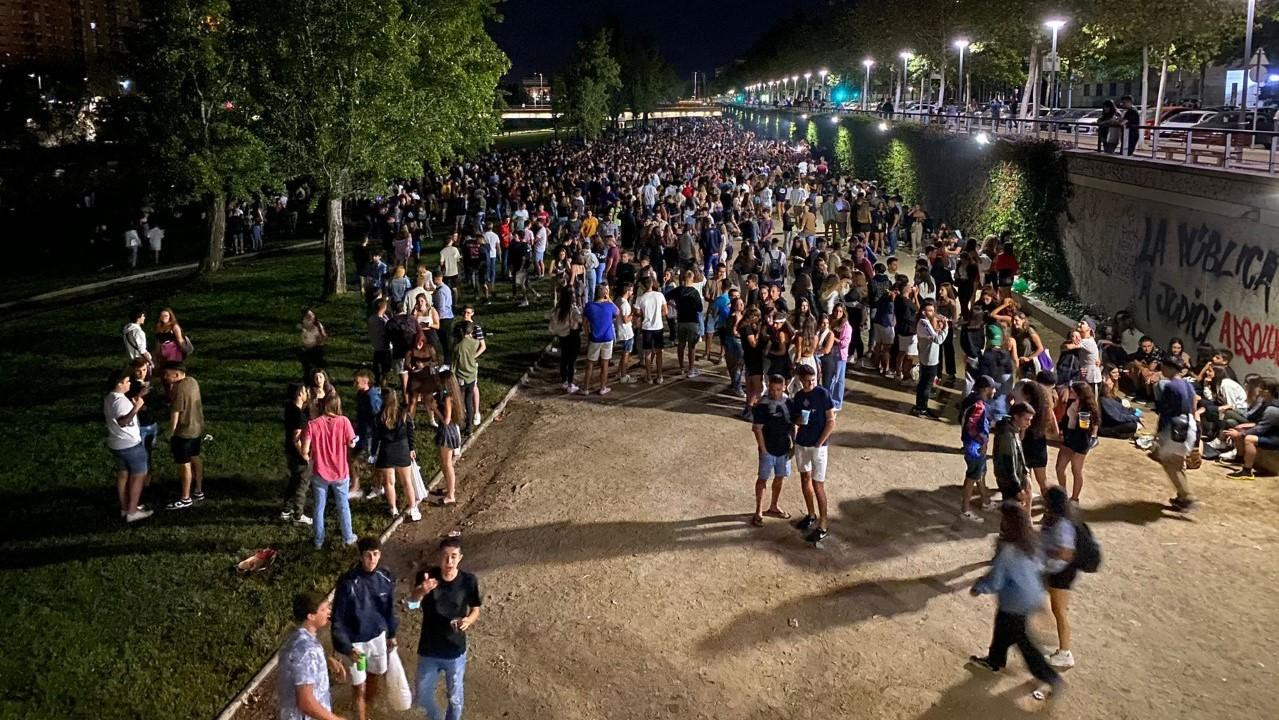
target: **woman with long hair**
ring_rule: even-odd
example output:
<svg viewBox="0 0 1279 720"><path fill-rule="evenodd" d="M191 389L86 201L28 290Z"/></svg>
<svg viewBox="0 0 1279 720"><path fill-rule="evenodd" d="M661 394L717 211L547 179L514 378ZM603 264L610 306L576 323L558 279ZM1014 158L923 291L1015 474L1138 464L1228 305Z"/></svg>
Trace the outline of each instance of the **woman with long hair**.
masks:
<svg viewBox="0 0 1279 720"><path fill-rule="evenodd" d="M948 320L952 328L960 328L960 307L956 297L954 286L949 283L943 283L937 290L936 313ZM941 345L942 374L948 380L954 380L957 376L957 370L954 338L955 332L950 332Z"/></svg>
<svg viewBox="0 0 1279 720"><path fill-rule="evenodd" d="M418 404L427 400L438 387L436 372L441 356L436 349L429 343L425 332L419 332L404 358L403 369L407 411L409 418L415 418Z"/></svg>
<svg viewBox="0 0 1279 720"><path fill-rule="evenodd" d="M1015 357L1020 378L1033 378L1039 370L1051 370L1053 366L1041 338L1024 311L1016 310L1012 316L1011 329L1011 336L1015 343L1016 353Z"/></svg>
<svg viewBox="0 0 1279 720"><path fill-rule="evenodd" d="M313 310L308 308L303 311L298 328L300 333L301 353L301 359L304 377L309 375L313 369L323 369L326 365L324 353L324 349L328 336L324 326L318 319Z"/></svg>
<svg viewBox="0 0 1279 720"><path fill-rule="evenodd" d="M845 295L844 300L851 332L851 340L849 348L849 361L855 363L861 360L867 356L865 341L861 332L868 327L870 316L868 278L861 272L852 272L849 289Z"/></svg>
<svg viewBox="0 0 1279 720"><path fill-rule="evenodd" d="M1008 648L1016 645L1032 675L1049 686L1054 693L1062 688L1062 680L1027 633L1026 624L1027 616L1042 607L1045 593L1042 574L1043 566L1036 536L1031 526L1029 513L1016 501L1005 501L1001 506L1001 524L997 548L990 572L976 583L971 591L971 595L993 594L997 596L998 607L991 643L987 655L969 657L972 664L994 672L1000 672L1006 665ZM1034 696L1039 700L1048 696L1042 690L1036 690Z"/></svg>
<svg viewBox="0 0 1279 720"><path fill-rule="evenodd" d="M578 389L574 382L575 365L580 352L581 338L581 311L576 302L572 286L562 286L557 289L557 299L555 307L552 311L549 326L550 333L556 338L559 348L559 373L562 388L569 394L577 393Z"/></svg>
<svg viewBox="0 0 1279 720"><path fill-rule="evenodd" d="M746 382L746 400L742 415L746 420L752 417L753 409L762 395L767 337L762 326L762 317L760 307L752 305L746 308L736 323L736 333L742 347L743 370Z"/></svg>
<svg viewBox="0 0 1279 720"><path fill-rule="evenodd" d="M351 475L348 457L349 448L354 446L356 438L352 424L342 413L340 398L335 390L324 395L320 402L321 415L310 420L302 436L301 458L310 464L312 476L314 545L318 549L323 547L325 539L325 509L331 489L337 509L343 543L353 546L357 539L352 529L349 501L355 491L350 490Z"/></svg>
<svg viewBox="0 0 1279 720"><path fill-rule="evenodd" d="M1034 380L1021 380L1014 386L1014 395L1031 406L1035 412L1033 421L1023 434L1022 442L1024 458L1038 485L1041 497L1045 497L1049 489L1047 484L1046 469L1048 462L1048 440L1059 438L1060 434L1054 416L1052 402L1046 390Z"/></svg>
<svg viewBox="0 0 1279 720"><path fill-rule="evenodd" d="M416 461L415 440L413 423L406 404L397 390L391 389L386 393L376 426L377 445L378 449L375 468L383 487L392 518L399 515L396 491L396 479L399 479L403 488L410 520L415 522L421 519L412 476L412 465Z"/></svg>
<svg viewBox="0 0 1279 720"><path fill-rule="evenodd" d="M1073 510L1062 487L1054 486L1044 496L1044 510L1040 537L1045 557L1045 580L1059 640L1057 651L1048 656L1048 662L1052 667L1065 669L1073 667L1075 663L1071 649L1071 631L1068 613L1070 591L1076 576L1077 570L1073 563L1076 546L1076 533Z"/></svg>
<svg viewBox="0 0 1279 720"><path fill-rule="evenodd" d="M1070 501L1078 504L1084 481L1083 467L1087 454L1096 443L1101 422L1101 417L1096 398L1090 385L1081 381L1075 381L1070 384L1066 399L1066 412L1061 424L1062 443L1057 456L1055 466L1057 481L1062 487L1066 487L1066 468L1070 468L1073 478Z"/></svg>
<svg viewBox="0 0 1279 720"><path fill-rule="evenodd" d="M451 370L442 370L439 374L439 388L435 393L430 407L432 415L436 422L435 441L439 455L439 461L445 485L444 492L440 505L445 506L456 504L456 482L454 459L462 444L458 422L466 415L460 388Z"/></svg>
<svg viewBox="0 0 1279 720"><path fill-rule="evenodd" d="M834 410L838 412L842 407L845 391L845 377L853 331L848 319L847 312L843 304L836 304L827 319L830 336L824 349L822 370L823 384L831 394Z"/></svg>
<svg viewBox="0 0 1279 720"><path fill-rule="evenodd" d="M154 330L154 336L156 344L156 354L152 357L158 357L169 363L180 363L186 358L186 338L174 312L169 308L164 308L159 312Z"/></svg>

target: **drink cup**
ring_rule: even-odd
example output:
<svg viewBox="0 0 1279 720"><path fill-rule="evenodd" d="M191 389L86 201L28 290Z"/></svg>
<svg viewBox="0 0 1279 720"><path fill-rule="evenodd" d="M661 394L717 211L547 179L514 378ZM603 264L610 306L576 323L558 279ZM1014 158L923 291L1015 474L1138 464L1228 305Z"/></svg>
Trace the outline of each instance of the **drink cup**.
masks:
<svg viewBox="0 0 1279 720"><path fill-rule="evenodd" d="M811 410L807 409L803 409L801 412L801 425L808 425L811 415Z"/></svg>
<svg viewBox="0 0 1279 720"><path fill-rule="evenodd" d="M1080 429L1089 429L1091 425L1091 413L1086 411L1078 413L1078 425Z"/></svg>

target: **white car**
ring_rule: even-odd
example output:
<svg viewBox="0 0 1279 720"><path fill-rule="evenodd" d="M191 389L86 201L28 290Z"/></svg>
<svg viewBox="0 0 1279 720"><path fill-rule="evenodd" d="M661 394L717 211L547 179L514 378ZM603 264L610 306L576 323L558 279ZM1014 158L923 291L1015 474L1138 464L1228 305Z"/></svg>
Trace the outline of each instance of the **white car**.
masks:
<svg viewBox="0 0 1279 720"><path fill-rule="evenodd" d="M1075 119L1079 134L1093 134L1096 132L1097 124L1103 112L1101 109L1094 109L1086 112ZM1074 131L1072 127L1071 131Z"/></svg>
<svg viewBox="0 0 1279 720"><path fill-rule="evenodd" d="M1159 126L1159 138L1178 139L1184 138L1185 133L1175 129L1180 128L1194 128L1204 124L1217 115L1217 111L1205 110L1186 110L1175 114L1161 122Z"/></svg>

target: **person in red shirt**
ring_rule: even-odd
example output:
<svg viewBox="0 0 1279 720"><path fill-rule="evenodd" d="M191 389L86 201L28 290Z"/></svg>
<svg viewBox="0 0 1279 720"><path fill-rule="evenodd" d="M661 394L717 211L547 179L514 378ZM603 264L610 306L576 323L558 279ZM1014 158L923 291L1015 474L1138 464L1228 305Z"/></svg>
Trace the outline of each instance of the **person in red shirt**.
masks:
<svg viewBox="0 0 1279 720"><path fill-rule="evenodd" d="M1012 241L1007 241L1002 244L1002 248L995 258L992 267L995 274L1000 300L1011 297L1014 279L1019 270L1019 266Z"/></svg>
<svg viewBox="0 0 1279 720"><path fill-rule="evenodd" d="M314 544L317 549L323 548L325 538L325 509L330 488L332 489L339 519L339 525L346 545L354 545L357 539L352 530L349 502L350 472L348 461L348 450L356 444L357 438L350 420L342 414L339 395L335 391L327 393L320 400L321 415L311 420L302 434L302 459L310 464L312 475Z"/></svg>

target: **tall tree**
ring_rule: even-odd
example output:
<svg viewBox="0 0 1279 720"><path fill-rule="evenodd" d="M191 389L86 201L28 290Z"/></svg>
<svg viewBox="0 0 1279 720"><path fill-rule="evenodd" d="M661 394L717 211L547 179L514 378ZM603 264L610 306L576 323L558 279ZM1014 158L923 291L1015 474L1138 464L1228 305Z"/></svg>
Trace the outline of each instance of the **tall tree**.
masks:
<svg viewBox="0 0 1279 720"><path fill-rule="evenodd" d="M569 64L554 80L552 94L555 113L562 115L566 124L577 129L579 136L585 139L594 139L600 135L609 116L609 101L621 87L620 69L611 52L609 31L599 30L589 38L579 41Z"/></svg>
<svg viewBox="0 0 1279 720"><path fill-rule="evenodd" d="M269 177L269 158L253 118L254 106L245 83L251 66L246 46L246 30L228 0L143 0L138 21L131 36L127 66L135 92L126 98L125 111L137 118L135 126L151 154L149 164L156 177L155 189L176 201L199 200L206 216L206 240L200 271L208 273L222 268L227 197L257 190Z"/></svg>
<svg viewBox="0 0 1279 720"><path fill-rule="evenodd" d="M496 126L493 109L495 86L510 64L483 30L484 21L495 16L492 0L283 0L273 3L256 3L263 117L279 164L293 176L309 178L326 205L324 295L346 292L343 201L381 189L391 178L420 176L425 162L434 164L487 142Z"/></svg>

